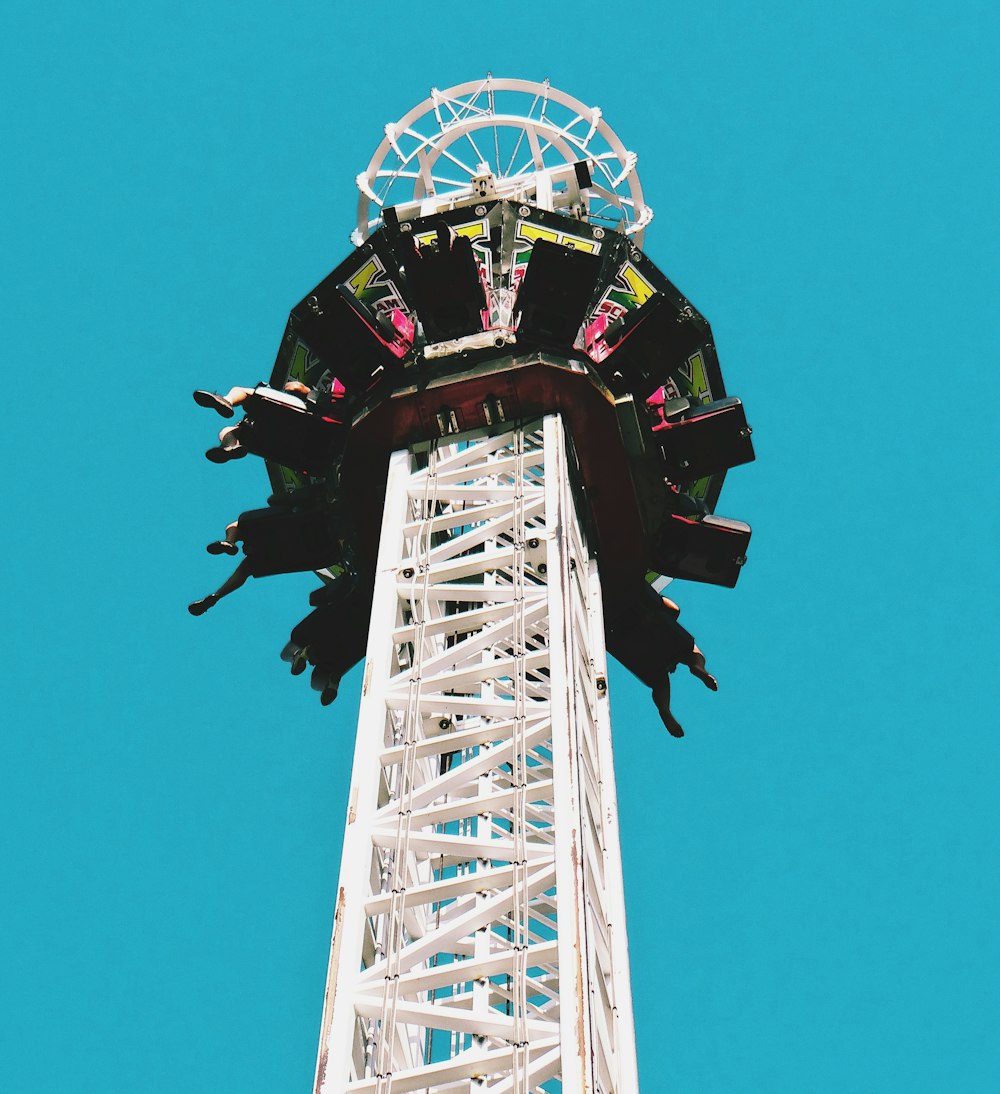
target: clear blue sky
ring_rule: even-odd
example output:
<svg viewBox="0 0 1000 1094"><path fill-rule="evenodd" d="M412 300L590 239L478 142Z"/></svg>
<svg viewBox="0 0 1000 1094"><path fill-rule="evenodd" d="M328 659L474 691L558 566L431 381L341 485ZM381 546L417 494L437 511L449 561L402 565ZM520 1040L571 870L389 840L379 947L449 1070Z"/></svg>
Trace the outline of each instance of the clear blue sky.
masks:
<svg viewBox="0 0 1000 1094"><path fill-rule="evenodd" d="M722 686L713 696L684 676L675 691L688 738L668 739L643 691L620 670L612 677L640 1070L644 1094L997 1091L998 956L997 511L998 299L995 5L641 3L504 6L183 3L20 6L0 35L0 306L6 383L3 690L7 719L0 743L0 1087L15 1094L178 1091L259 1094L308 1091L314 1063L357 701L356 676L328 711L276 658L313 582L296 577L256 582L198 621L184 610L230 567L202 549L234 515L266 496L263 470L252 461L217 469L202 458L214 426L189 393L267 376L288 309L344 256L354 213L353 182L389 122L429 91L486 74L544 78L603 110L639 159L646 196L657 212L645 249L712 321L729 388L746 400L759 462L731 474L719 511L755 525L750 562L736 591L673 586Z"/></svg>

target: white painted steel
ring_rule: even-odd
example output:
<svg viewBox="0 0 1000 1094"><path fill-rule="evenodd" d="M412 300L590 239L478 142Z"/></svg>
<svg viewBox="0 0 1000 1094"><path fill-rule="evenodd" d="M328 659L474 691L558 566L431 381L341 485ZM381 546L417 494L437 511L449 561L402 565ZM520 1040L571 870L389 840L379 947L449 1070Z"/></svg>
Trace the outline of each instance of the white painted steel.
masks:
<svg viewBox="0 0 1000 1094"><path fill-rule="evenodd" d="M315 1085L317 1094L488 1090L497 1094L631 1094L638 1090L606 679L600 583L576 516L563 422L552 415L534 426L393 455L390 468Z"/></svg>
<svg viewBox="0 0 1000 1094"><path fill-rule="evenodd" d="M603 118L600 108L588 106L544 82L487 78L431 92L431 96L385 129L385 138L356 182L360 192L357 223L351 239L357 246L382 224L382 209L393 206L401 220L500 197L525 202L585 220L603 228L625 232L639 246L653 212L644 201L636 167L637 155L627 149ZM593 183L581 192L573 164L586 161Z"/></svg>

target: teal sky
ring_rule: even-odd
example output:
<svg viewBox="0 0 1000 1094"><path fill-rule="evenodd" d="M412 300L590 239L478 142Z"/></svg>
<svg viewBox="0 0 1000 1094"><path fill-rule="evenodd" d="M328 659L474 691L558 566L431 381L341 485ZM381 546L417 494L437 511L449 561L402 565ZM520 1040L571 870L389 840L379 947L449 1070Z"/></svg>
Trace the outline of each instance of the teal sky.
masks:
<svg viewBox="0 0 1000 1094"><path fill-rule="evenodd" d="M203 545L268 493L263 467L251 460L218 469L203 458L215 421L191 402L192 389L258 381L269 373L288 310L349 251L354 182L389 122L438 87L493 74L544 79L601 108L639 160L645 194L656 213L644 249L712 322L728 387L746 403L759 460L730 474L718 511L754 525L750 561L735 592L677 583L671 588L721 684L717 696L680 677L674 694L687 739L668 739L644 691L620 669L611 676L640 1071L644 1094L997 1091L998 943L997 492L997 79L995 6L815 3L505 6L180 3L23 6L6 14L0 44L0 312L5 380L4 728L0 737L0 1088L10 1092L281 1094L311 1089L358 699L356 674L329 710L277 660L290 627L305 613L308 576L258 580L201 620L184 611L230 568Z"/></svg>

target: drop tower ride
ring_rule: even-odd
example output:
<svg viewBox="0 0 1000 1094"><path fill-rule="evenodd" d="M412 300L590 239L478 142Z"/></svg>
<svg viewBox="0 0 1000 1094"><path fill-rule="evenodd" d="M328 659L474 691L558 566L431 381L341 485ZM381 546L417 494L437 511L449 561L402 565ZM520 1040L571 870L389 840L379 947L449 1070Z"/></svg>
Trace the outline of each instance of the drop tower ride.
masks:
<svg viewBox="0 0 1000 1094"><path fill-rule="evenodd" d="M638 1089L606 663L607 650L654 687L662 587L671 577L734 586L746 555L750 527L713 514L727 469L754 458L741 403L726 394L708 322L640 250L652 213L643 200L635 159L594 109L544 84L490 78L433 93L392 126L362 175L353 252L291 312L270 383L337 393L341 440L322 469L267 461L277 500L316 488L350 533L341 556L317 571L325 584L283 653L296 672L313 665L313 685L330 701L344 672L363 655L362 691L315 1083L316 1094L401 1094L405 1091L628 1094Z"/></svg>

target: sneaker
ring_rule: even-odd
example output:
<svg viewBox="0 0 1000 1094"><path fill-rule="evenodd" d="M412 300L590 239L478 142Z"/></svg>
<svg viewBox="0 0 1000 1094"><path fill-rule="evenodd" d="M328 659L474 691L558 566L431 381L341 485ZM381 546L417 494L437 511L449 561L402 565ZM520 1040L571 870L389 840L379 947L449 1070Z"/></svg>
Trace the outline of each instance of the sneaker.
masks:
<svg viewBox="0 0 1000 1094"><path fill-rule="evenodd" d="M220 446L205 451L206 458L213 463L220 464L247 456L247 450L241 446L236 446L228 448Z"/></svg>
<svg viewBox="0 0 1000 1094"><path fill-rule="evenodd" d="M236 544L224 540L222 541L216 541L208 544L206 550L209 554L214 555L225 554L231 556L236 556L239 550Z"/></svg>
<svg viewBox="0 0 1000 1094"><path fill-rule="evenodd" d="M234 414L234 409L231 403L223 397L213 392L199 390L193 393L194 401L200 406L210 409L214 409L225 418L232 418Z"/></svg>
<svg viewBox="0 0 1000 1094"><path fill-rule="evenodd" d="M214 593L200 600L192 603L188 605L188 611L193 616L201 616L211 608L218 600Z"/></svg>

